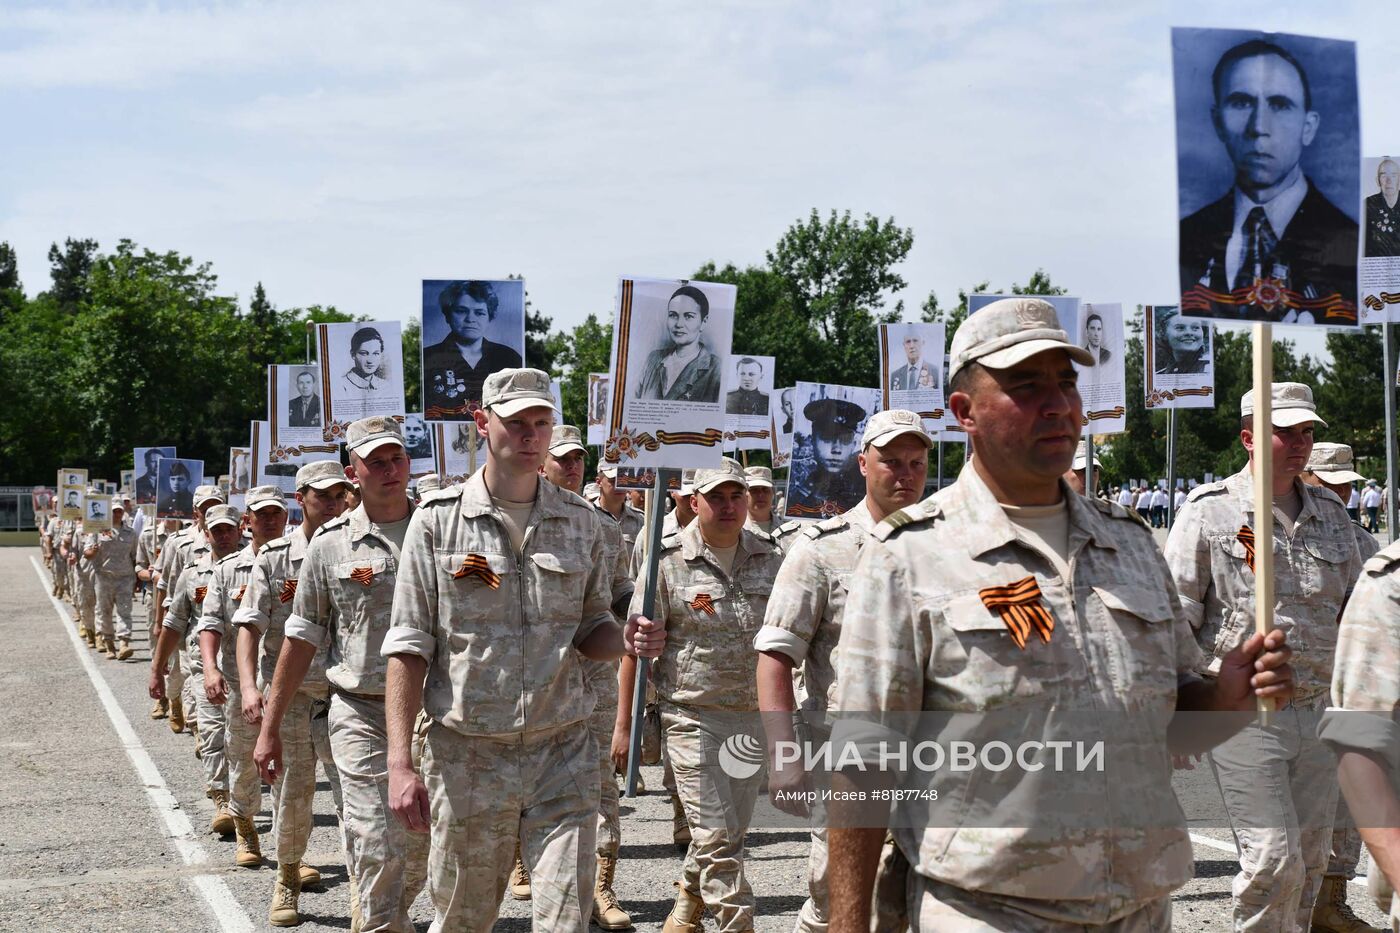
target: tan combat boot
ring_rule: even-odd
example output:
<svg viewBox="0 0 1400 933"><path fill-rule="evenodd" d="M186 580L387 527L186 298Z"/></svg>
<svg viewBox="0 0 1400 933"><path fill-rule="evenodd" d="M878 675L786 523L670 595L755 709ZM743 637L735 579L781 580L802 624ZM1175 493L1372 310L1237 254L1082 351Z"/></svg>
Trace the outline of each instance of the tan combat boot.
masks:
<svg viewBox="0 0 1400 933"><path fill-rule="evenodd" d="M236 828L233 816L228 812L229 795L227 791L216 790L209 792L209 797L216 807L216 811L211 821L210 830L218 835L226 836L235 832Z"/></svg>
<svg viewBox="0 0 1400 933"><path fill-rule="evenodd" d="M85 632L84 639L89 647L95 649L98 647L97 642L97 633L91 629L84 629L83 632Z"/></svg>
<svg viewBox="0 0 1400 933"><path fill-rule="evenodd" d="M704 904L700 897L691 894L682 887L677 885L678 890L676 900L672 910L663 924L662 933L699 933L703 929L701 921L704 910Z"/></svg>
<svg viewBox="0 0 1400 933"><path fill-rule="evenodd" d="M617 863L616 856L598 855L598 867L592 911L592 920L602 929L614 931L632 928L631 917L621 908L613 888L613 882Z"/></svg>
<svg viewBox="0 0 1400 933"><path fill-rule="evenodd" d="M82 641L90 643L90 635L92 634L88 628L80 622L79 624L78 633Z"/></svg>
<svg viewBox="0 0 1400 933"><path fill-rule="evenodd" d="M319 884L321 880L321 875L318 869L309 865L301 864L299 868L299 872L300 888L305 888Z"/></svg>
<svg viewBox="0 0 1400 933"><path fill-rule="evenodd" d="M178 694L169 699L169 724L171 731L178 734L183 732L186 724L182 700Z"/></svg>
<svg viewBox="0 0 1400 933"><path fill-rule="evenodd" d="M1311 929L1314 933L1379 933L1379 929L1368 924L1356 916L1346 902L1347 881L1338 876L1325 876L1312 912Z"/></svg>
<svg viewBox="0 0 1400 933"><path fill-rule="evenodd" d="M531 887L528 869L524 866L520 844L517 840L515 851L514 863L509 880L509 891L512 897L517 900L531 900Z"/></svg>
<svg viewBox="0 0 1400 933"><path fill-rule="evenodd" d="M246 817L232 816L236 834L236 847L235 862L238 867L249 868L257 868L261 866L262 859L260 848L260 840L252 818Z"/></svg>
<svg viewBox="0 0 1400 933"><path fill-rule="evenodd" d="M161 699L155 701L150 712L150 718L153 720L158 720L168 717L169 701L165 699Z"/></svg>
<svg viewBox="0 0 1400 933"><path fill-rule="evenodd" d="M103 649L108 660L118 660L118 654L114 636L103 635L102 638Z"/></svg>
<svg viewBox="0 0 1400 933"><path fill-rule="evenodd" d="M298 910L298 900L300 888L298 863L286 863L278 865L278 874L275 882L269 914L269 924L278 927L286 927L299 925L301 921Z"/></svg>
<svg viewBox="0 0 1400 933"><path fill-rule="evenodd" d="M353 871L347 867L347 875L349 887L351 914L351 924L350 929L351 933L360 933L362 922L362 915L359 898L358 883Z"/></svg>
<svg viewBox="0 0 1400 933"><path fill-rule="evenodd" d="M673 793L671 799L673 810L673 844L678 852L683 853L687 851L692 838L691 831L682 805L677 795Z"/></svg>
<svg viewBox="0 0 1400 933"><path fill-rule="evenodd" d="M132 657L134 653L128 638L123 638L118 641L118 650L116 656L117 660L126 660Z"/></svg>

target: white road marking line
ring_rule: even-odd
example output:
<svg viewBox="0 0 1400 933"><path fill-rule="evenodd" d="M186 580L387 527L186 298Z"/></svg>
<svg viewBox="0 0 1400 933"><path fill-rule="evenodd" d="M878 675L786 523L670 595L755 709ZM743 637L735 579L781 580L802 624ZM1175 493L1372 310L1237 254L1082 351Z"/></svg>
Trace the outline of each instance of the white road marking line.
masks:
<svg viewBox="0 0 1400 933"><path fill-rule="evenodd" d="M210 856L198 841L189 818L169 789L150 755L144 747L93 660L87 645L80 640L75 627L62 603L50 593L50 585L40 561L31 555L30 559L37 576L98 695L132 764L143 784L152 806L163 822L168 836L174 843L186 865L193 866L211 865ZM251 933L255 925L220 876L204 874L188 878L191 887L202 897L223 933Z"/></svg>
<svg viewBox="0 0 1400 933"><path fill-rule="evenodd" d="M1189 833L1192 843L1227 853L1231 856L1237 858L1239 853L1233 842L1226 842L1196 833ZM1351 879L1350 883L1365 887L1367 883L1366 876L1360 876Z"/></svg>

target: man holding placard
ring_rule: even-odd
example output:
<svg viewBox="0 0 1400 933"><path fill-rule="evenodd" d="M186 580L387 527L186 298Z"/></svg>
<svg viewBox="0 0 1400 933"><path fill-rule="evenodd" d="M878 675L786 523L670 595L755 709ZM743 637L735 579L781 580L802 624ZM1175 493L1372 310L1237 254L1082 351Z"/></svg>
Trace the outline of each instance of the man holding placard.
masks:
<svg viewBox="0 0 1400 933"><path fill-rule="evenodd" d="M94 564L94 589L97 625L110 659L128 660L133 653L130 643L132 594L135 582L135 560L137 537L133 529L122 521L125 509L118 497L111 502L112 529L89 535L85 539L84 556Z"/></svg>
<svg viewBox="0 0 1400 933"><path fill-rule="evenodd" d="M1311 388L1298 382L1272 384L1272 429L1267 435L1273 450L1273 513L1265 524L1254 513L1253 457L1260 435L1253 424L1254 390L1241 398L1241 442L1251 456L1250 465L1229 479L1197 486L1178 515L1165 549L1184 613L1201 644L1214 655L1202 673L1216 677L1225 658L1253 633L1256 589L1255 553L1272 541L1275 572L1275 622L1295 647L1296 692L1293 702L1266 728L1255 724L1213 751L1210 758L1241 850L1240 871L1234 883L1234 919L1238 929L1307 929L1327 862L1337 788L1333 756L1316 737L1317 717L1327 704L1339 615L1362 566L1357 543L1342 502L1327 489L1300 481L1313 447L1314 425L1327 425L1316 413ZM1267 528L1266 544L1258 543L1261 527Z"/></svg>

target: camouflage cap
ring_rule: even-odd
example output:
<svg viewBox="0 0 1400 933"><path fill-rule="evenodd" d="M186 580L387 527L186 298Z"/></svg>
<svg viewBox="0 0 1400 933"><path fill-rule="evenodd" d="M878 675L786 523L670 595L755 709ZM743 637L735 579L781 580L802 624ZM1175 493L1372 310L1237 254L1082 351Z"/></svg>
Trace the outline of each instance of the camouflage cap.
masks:
<svg viewBox="0 0 1400 933"><path fill-rule="evenodd" d="M1310 422L1327 427L1326 422L1317 415L1311 388L1305 384L1293 382L1272 383L1271 390L1272 403L1271 418L1273 427L1291 427ZM1254 390L1250 388L1241 399L1241 417L1252 417L1254 410Z"/></svg>
<svg viewBox="0 0 1400 933"><path fill-rule="evenodd" d="M127 511L121 497L112 497L111 504L111 509L114 511L119 510L124 512Z"/></svg>
<svg viewBox="0 0 1400 933"><path fill-rule="evenodd" d="M758 487L762 487L773 488L772 471L767 467L759 466L745 467L744 472L747 478L747 484L749 488Z"/></svg>
<svg viewBox="0 0 1400 933"><path fill-rule="evenodd" d="M240 525L242 520L242 513L234 506L221 504L210 508L205 516L205 527L210 528L222 524Z"/></svg>
<svg viewBox="0 0 1400 933"><path fill-rule="evenodd" d="M597 483L588 483L583 487L582 495L588 500L595 503L599 500L600 494L600 490Z"/></svg>
<svg viewBox="0 0 1400 933"><path fill-rule="evenodd" d="M697 469L693 482L693 494L704 494L726 483L737 483L746 490L748 487L748 479L742 466L735 460L728 457L723 457L719 468L709 469Z"/></svg>
<svg viewBox="0 0 1400 933"><path fill-rule="evenodd" d="M862 449L872 446L882 448L900 436L913 435L922 441L927 448L934 447L934 442L923 426L921 417L915 412L899 409L888 409L872 415L867 424L862 439Z"/></svg>
<svg viewBox="0 0 1400 933"><path fill-rule="evenodd" d="M1076 450L1071 467L1071 471L1078 471L1086 469L1087 463L1087 443L1081 440ZM1094 466L1096 470L1100 468L1101 464L1096 453L1093 459Z"/></svg>
<svg viewBox="0 0 1400 933"><path fill-rule="evenodd" d="M1005 298L988 304L965 319L953 337L950 354L949 382L969 363L975 362L992 369L1006 369L1043 352L1062 349L1076 362L1086 366L1094 364L1095 358L1089 350L1071 343L1051 303L1033 298Z"/></svg>
<svg viewBox="0 0 1400 933"><path fill-rule="evenodd" d="M1352 448L1348 445L1337 443L1319 442L1314 444L1306 469L1314 474L1325 483L1337 485L1363 481L1364 477L1354 471L1354 457Z"/></svg>
<svg viewBox="0 0 1400 933"><path fill-rule="evenodd" d="M430 473L418 478L416 486L417 493L420 497L430 492L439 491L442 487L442 481L440 476L435 473Z"/></svg>
<svg viewBox="0 0 1400 933"><path fill-rule="evenodd" d="M503 418L511 416L533 407L546 407L556 411L548 374L536 369L526 368L500 370L488 376L484 383L482 393L482 407Z"/></svg>
<svg viewBox="0 0 1400 933"><path fill-rule="evenodd" d="M618 473L618 469L615 465L610 467L605 467L599 470L599 475L605 477L611 481L616 481Z"/></svg>
<svg viewBox="0 0 1400 933"><path fill-rule="evenodd" d="M552 428L550 444L548 450L550 454L556 457L561 457L574 450L586 452L579 429L571 425L556 425Z"/></svg>
<svg viewBox="0 0 1400 933"><path fill-rule="evenodd" d="M402 428L394 418L385 416L372 416L351 423L346 430L346 444L350 451L363 458L381 446L393 443L406 448L403 437Z"/></svg>
<svg viewBox="0 0 1400 933"><path fill-rule="evenodd" d="M298 470L294 480L298 492L309 487L319 490L325 490L340 484L350 485L350 481L346 476L343 468L339 462L334 460L319 460L304 464Z"/></svg>
<svg viewBox="0 0 1400 933"><path fill-rule="evenodd" d="M286 511L285 496L279 487L272 485L262 485L251 488L246 495L245 506L249 512L256 511L260 508L274 505Z"/></svg>
<svg viewBox="0 0 1400 933"><path fill-rule="evenodd" d="M223 490L217 485L202 485L197 487L194 493L193 500L195 507L199 507L209 500L214 500L221 505L226 502L226 496Z"/></svg>

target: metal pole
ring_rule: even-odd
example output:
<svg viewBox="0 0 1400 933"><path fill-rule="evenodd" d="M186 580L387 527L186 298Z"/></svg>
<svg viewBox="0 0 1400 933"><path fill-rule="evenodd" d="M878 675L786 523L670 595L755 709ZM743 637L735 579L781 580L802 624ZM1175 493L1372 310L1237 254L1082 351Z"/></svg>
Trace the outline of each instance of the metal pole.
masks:
<svg viewBox="0 0 1400 933"><path fill-rule="evenodd" d="M1084 486L1086 497L1095 498L1096 492L1094 484L1095 477L1094 464L1094 443L1091 429L1086 426L1085 441L1085 448L1086 456Z"/></svg>
<svg viewBox="0 0 1400 933"><path fill-rule="evenodd" d="M659 547L662 536L662 527L666 511L664 505L668 477L677 471L658 468L653 489L647 498L646 533L643 556L644 564L642 617L654 618L659 563ZM649 659L638 656L633 691L633 700L628 762L624 794L628 798L635 797L640 766L647 684L649 675Z"/></svg>
<svg viewBox="0 0 1400 933"><path fill-rule="evenodd" d="M937 482L936 491L942 489L943 485L944 468L943 461L943 438L940 436L937 442Z"/></svg>
<svg viewBox="0 0 1400 933"><path fill-rule="evenodd" d="M1171 528L1174 523L1176 480L1175 468L1177 423L1177 410L1173 408L1168 411L1169 416L1167 445L1168 500L1167 527Z"/></svg>
<svg viewBox="0 0 1400 933"><path fill-rule="evenodd" d="M1388 536L1392 542L1397 538L1396 478L1397 454L1395 415L1396 365L1392 326L1388 322L1382 324L1384 369L1383 378L1385 386L1384 402L1386 457L1386 499L1383 505L1385 512Z"/></svg>

